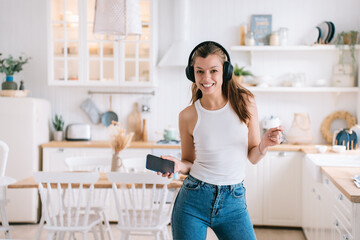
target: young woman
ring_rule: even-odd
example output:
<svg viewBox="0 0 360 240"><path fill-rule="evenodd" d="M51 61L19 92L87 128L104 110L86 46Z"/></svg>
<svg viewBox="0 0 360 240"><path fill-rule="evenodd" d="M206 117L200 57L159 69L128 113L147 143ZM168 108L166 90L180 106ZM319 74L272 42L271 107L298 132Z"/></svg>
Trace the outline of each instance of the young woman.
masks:
<svg viewBox="0 0 360 240"><path fill-rule="evenodd" d="M281 143L282 126L270 129L260 139L260 134L256 104L253 94L232 79L233 70L228 53L221 45L215 42L207 41L196 46L189 56L189 61L186 71L187 78L194 82L192 86L192 104L183 110L179 115L179 127L181 143L182 160L169 156L162 157L175 162L175 172L179 172L189 175L184 181L175 202L171 220L173 239L200 240L205 240L208 227L212 228L219 239L244 239L249 240L256 239L253 227L247 210L243 182L245 175L245 166L247 159L254 165L262 159L270 146ZM166 173L162 176L171 178L173 174Z"/></svg>

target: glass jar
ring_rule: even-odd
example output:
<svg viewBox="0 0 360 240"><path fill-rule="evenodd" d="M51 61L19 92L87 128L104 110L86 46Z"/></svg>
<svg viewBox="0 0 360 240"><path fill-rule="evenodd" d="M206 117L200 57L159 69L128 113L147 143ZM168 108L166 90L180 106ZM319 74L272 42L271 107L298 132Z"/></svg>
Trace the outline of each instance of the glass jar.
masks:
<svg viewBox="0 0 360 240"><path fill-rule="evenodd" d="M275 31L277 32L273 32L270 36L270 45L273 46L279 46L280 44L280 37L279 32Z"/></svg>
<svg viewBox="0 0 360 240"><path fill-rule="evenodd" d="M254 32L248 32L246 36L245 43L245 45L250 46L255 46L256 42L255 41L255 36Z"/></svg>
<svg viewBox="0 0 360 240"><path fill-rule="evenodd" d="M280 45L283 46L287 45L288 41L288 29L286 28L280 28Z"/></svg>

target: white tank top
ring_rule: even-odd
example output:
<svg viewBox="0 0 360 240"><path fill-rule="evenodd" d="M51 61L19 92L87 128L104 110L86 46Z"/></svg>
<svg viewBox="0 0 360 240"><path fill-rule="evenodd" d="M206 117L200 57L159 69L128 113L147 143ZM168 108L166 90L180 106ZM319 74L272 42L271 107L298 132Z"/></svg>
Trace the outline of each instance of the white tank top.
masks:
<svg viewBox="0 0 360 240"><path fill-rule="evenodd" d="M207 110L201 106L200 100L196 100L195 105L198 117L197 122L193 131L194 142L196 154L196 158L190 171L192 176L200 180L211 184L220 185L231 185L242 182L245 176L245 165L247 160L248 148L248 129L246 124L242 123L230 106L229 102L222 108L218 110Z"/></svg>

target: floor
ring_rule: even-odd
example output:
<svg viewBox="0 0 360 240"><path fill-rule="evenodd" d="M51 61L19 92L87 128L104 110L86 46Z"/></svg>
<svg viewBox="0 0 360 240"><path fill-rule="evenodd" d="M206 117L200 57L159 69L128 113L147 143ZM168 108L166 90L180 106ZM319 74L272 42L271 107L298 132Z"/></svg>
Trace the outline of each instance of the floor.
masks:
<svg viewBox="0 0 360 240"><path fill-rule="evenodd" d="M305 237L301 229L283 228L256 227L255 232L258 240L305 240ZM32 224L28 224L24 225L11 225L11 234L13 239L34 240L37 232L38 225ZM114 239L120 239L120 232L116 229L116 225L112 224L111 226ZM206 240L216 240L217 238L215 234L209 228L208 233ZM138 236L136 237L131 237L131 240L135 240L156 239L153 237ZM46 231L44 230L41 235L41 240L47 239ZM93 239L93 235L89 235L89 240ZM0 239L5 236L1 232ZM169 227L169 233L170 231L170 225ZM77 239L82 239L81 237Z"/></svg>

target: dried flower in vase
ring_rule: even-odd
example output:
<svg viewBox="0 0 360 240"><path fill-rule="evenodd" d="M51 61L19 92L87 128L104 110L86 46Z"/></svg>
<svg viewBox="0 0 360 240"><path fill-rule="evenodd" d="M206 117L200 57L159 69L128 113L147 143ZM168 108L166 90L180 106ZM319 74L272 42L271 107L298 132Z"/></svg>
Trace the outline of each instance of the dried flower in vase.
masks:
<svg viewBox="0 0 360 240"><path fill-rule="evenodd" d="M110 142L111 146L114 151L115 154L119 154L120 152L121 151L129 146L131 141L134 134L133 132L127 133L126 134L126 129L122 128L121 129L121 124L115 121L112 121L112 123L108 128L110 132Z"/></svg>
<svg viewBox="0 0 360 240"><path fill-rule="evenodd" d="M133 132L127 133L126 134L126 129L121 128L121 125L117 122L112 120L112 124L108 127L110 134L110 144L114 152L112 159L111 171L120 171L120 170L122 166L122 160L119 155L119 154L123 149L127 148L130 144L134 134Z"/></svg>

